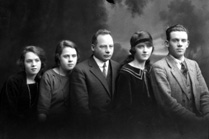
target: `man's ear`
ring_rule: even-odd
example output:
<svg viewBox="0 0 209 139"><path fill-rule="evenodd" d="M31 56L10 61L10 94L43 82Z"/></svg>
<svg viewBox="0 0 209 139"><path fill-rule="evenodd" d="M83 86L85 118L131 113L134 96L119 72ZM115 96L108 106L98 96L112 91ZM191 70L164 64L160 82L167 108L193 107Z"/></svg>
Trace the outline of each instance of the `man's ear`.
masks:
<svg viewBox="0 0 209 139"><path fill-rule="evenodd" d="M169 41L167 40L166 39L164 43L166 47L169 47Z"/></svg>
<svg viewBox="0 0 209 139"><path fill-rule="evenodd" d="M189 39L187 42L188 44L187 45L187 49L189 47L190 43Z"/></svg>
<svg viewBox="0 0 209 139"><path fill-rule="evenodd" d="M91 50L94 51L95 45L93 44L91 44Z"/></svg>

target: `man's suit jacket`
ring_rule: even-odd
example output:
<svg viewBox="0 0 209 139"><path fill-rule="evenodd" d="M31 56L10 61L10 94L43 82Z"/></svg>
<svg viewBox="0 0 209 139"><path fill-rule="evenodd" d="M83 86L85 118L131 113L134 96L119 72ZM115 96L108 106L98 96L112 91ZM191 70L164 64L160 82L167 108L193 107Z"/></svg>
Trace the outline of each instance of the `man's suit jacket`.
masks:
<svg viewBox="0 0 209 139"><path fill-rule="evenodd" d="M97 64L93 58L94 57L90 57L90 58L78 64L74 69L71 75L70 84L70 89L72 106L76 113L88 115L89 116L94 115L101 115L105 114L111 109L111 105L114 94L115 86L115 82L119 65L118 63L112 60L109 61L109 65L112 75L111 80L112 78L112 86L111 90L109 89L107 81Z"/></svg>
<svg viewBox="0 0 209 139"><path fill-rule="evenodd" d="M183 106L184 100L181 94L185 94L187 99L188 99L188 93L186 88L186 84L183 80L183 76L181 72L176 65L174 59L172 58L169 55L155 63L153 65L151 73L151 80L155 96L158 103L161 108L171 116L176 116L174 117L183 120L197 120L199 119L195 114L184 107ZM195 106L201 116L205 116L208 117L209 113L209 94L207 86L203 77L201 73L200 69L198 65L195 61L185 58L185 61L188 68L188 72L191 82L192 87L192 92L194 96L194 100Z"/></svg>

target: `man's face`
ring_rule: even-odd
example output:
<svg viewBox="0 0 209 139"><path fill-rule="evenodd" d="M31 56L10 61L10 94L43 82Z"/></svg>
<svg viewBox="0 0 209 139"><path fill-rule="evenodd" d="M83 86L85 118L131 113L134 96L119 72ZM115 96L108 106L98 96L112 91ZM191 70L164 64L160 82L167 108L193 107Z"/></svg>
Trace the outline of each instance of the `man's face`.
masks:
<svg viewBox="0 0 209 139"><path fill-rule="evenodd" d="M167 41L168 45L168 49L170 54L175 57L175 58L180 59L184 56L185 52L189 45L188 36L188 34L186 32L182 31L174 31L170 33L170 39L171 40Z"/></svg>
<svg viewBox="0 0 209 139"><path fill-rule="evenodd" d="M111 59L112 55L114 51L114 45L113 40L111 36L112 35L106 34L105 35L101 34L103 35L98 35L97 37L97 41L96 45L92 45L92 47L91 48L95 57L104 62Z"/></svg>

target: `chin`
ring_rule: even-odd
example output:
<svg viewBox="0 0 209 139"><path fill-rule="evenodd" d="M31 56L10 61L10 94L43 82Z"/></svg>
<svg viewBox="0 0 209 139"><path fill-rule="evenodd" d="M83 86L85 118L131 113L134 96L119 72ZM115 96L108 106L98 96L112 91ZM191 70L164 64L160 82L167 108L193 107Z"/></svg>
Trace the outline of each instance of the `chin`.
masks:
<svg viewBox="0 0 209 139"><path fill-rule="evenodd" d="M69 71L73 69L75 67L71 67L67 69Z"/></svg>
<svg viewBox="0 0 209 139"><path fill-rule="evenodd" d="M28 74L26 75L35 76L39 73L30 73Z"/></svg>
<svg viewBox="0 0 209 139"><path fill-rule="evenodd" d="M104 61L107 61L111 59L112 58L108 58L104 59Z"/></svg>
<svg viewBox="0 0 209 139"><path fill-rule="evenodd" d="M144 61L144 62L148 60L148 58L141 58L140 61Z"/></svg>

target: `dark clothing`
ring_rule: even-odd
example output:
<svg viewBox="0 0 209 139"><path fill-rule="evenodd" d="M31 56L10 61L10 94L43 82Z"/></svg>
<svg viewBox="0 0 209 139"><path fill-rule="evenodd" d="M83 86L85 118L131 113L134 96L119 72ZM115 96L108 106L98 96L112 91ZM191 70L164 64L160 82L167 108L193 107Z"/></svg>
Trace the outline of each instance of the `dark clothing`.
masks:
<svg viewBox="0 0 209 139"><path fill-rule="evenodd" d="M154 118L156 118L157 112L155 100L153 94L153 92L150 86L149 72L148 69L143 70L133 67L129 64L125 64L121 69L118 76L116 84L116 93L115 100L114 105L115 103L115 108L116 116L119 121L120 128L123 127L124 132L127 132L127 136L129 137L134 136L135 133L142 134L146 134L145 133L141 133L141 131L146 132L150 132L150 130L154 124Z"/></svg>
<svg viewBox="0 0 209 139"><path fill-rule="evenodd" d="M59 122L63 120L65 122L64 118L68 113L69 108L67 106L66 102L69 96L69 76L64 76L60 75L57 73L52 69L46 71L43 75L40 82L40 94L38 102L38 113L47 115L47 120L52 120L52 122L55 122L55 120L58 120Z"/></svg>
<svg viewBox="0 0 209 139"><path fill-rule="evenodd" d="M115 80L117 75L117 71L119 66L119 64L114 61L110 60L110 66L111 74L111 80L112 84L110 88L107 81L109 79L106 79L96 63L93 58L93 57L90 58L78 64L74 69L71 74L70 85L71 100L74 111L80 115L89 116L94 116L98 117L99 116L103 116L108 113L110 109L111 109L115 84Z"/></svg>
<svg viewBox="0 0 209 139"><path fill-rule="evenodd" d="M14 131L23 130L22 128L27 128L28 125L33 126L29 124L35 123L35 122L37 115L37 109L38 91L38 86L39 80L34 84L28 84L27 86L26 79L26 73L24 72L20 72L16 74L9 77L7 81L5 83L1 91L1 97L0 95L1 101L0 109L1 111L1 119L3 122L4 127L5 125L5 130L11 130L9 131L4 131L7 132L12 132L11 135L13 134Z"/></svg>
<svg viewBox="0 0 209 139"><path fill-rule="evenodd" d="M48 138L52 139L63 138L67 136L69 137L68 132L70 136L71 124L71 115L69 106L67 102L69 98L69 75L65 76L63 76L55 72L54 69L48 69L43 75L40 82L40 94L38 102L38 113L47 115L47 119L46 120L40 127L40 137ZM59 133L62 132L62 134Z"/></svg>
<svg viewBox="0 0 209 139"><path fill-rule="evenodd" d="M16 74L8 78L8 79L5 83L1 91L1 109L4 114L6 114L7 119L8 118L12 118L14 120L24 120L22 121L28 120L35 117L36 115L37 109L38 91L38 82L36 82L36 84L27 85L26 80L26 76L25 72L20 72Z"/></svg>
<svg viewBox="0 0 209 139"><path fill-rule="evenodd" d="M78 136L86 134L87 139L89 135L89 138L93 138L93 133L95 138L99 138L98 136L104 135L103 131L107 131L107 129L111 123L110 118L111 117L110 112L112 108L112 102L114 94L115 86L115 82L119 65L118 63L112 60L109 61L109 71L107 77L104 76L96 62L91 56L90 58L78 64L74 69L71 74L70 83L70 93L71 93L70 97L72 105L72 108L76 114L76 118L78 122L76 125L78 128ZM97 136L94 134L100 134ZM85 132L80 132L83 130ZM112 83L111 85L108 83Z"/></svg>

